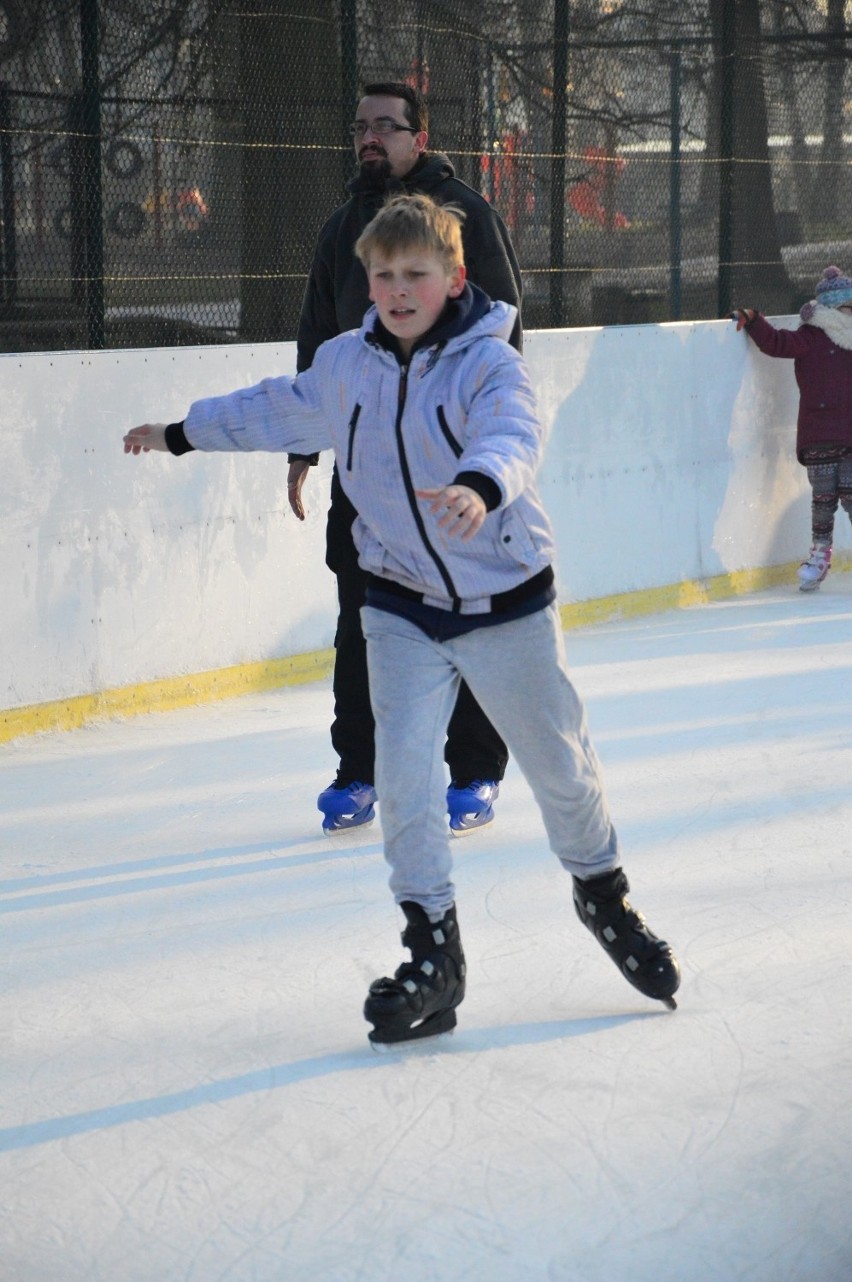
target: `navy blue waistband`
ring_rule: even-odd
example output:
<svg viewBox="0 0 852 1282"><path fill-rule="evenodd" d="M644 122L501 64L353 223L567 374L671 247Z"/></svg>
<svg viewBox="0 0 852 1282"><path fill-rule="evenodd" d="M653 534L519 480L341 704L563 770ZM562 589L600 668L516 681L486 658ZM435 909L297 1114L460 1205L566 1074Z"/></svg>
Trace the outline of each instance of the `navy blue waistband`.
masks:
<svg viewBox="0 0 852 1282"><path fill-rule="evenodd" d="M368 575L366 603L374 608L408 619L432 639L442 642L481 628L510 622L545 609L556 597L553 569L549 567L520 587L528 591L516 589L492 597L492 603L499 600L500 608L486 613L464 614L426 604L421 594L378 576Z"/></svg>
<svg viewBox="0 0 852 1282"><path fill-rule="evenodd" d="M533 577L506 591L491 595L490 611L481 616L461 615L465 618L485 617L489 614L503 614L512 610L517 606L538 596L554 585L554 576L553 566L548 566ZM394 596L415 603L425 604L425 595L402 585L392 580L368 573L367 578L368 593L372 589L386 596ZM428 608L444 613L439 607L429 606Z"/></svg>

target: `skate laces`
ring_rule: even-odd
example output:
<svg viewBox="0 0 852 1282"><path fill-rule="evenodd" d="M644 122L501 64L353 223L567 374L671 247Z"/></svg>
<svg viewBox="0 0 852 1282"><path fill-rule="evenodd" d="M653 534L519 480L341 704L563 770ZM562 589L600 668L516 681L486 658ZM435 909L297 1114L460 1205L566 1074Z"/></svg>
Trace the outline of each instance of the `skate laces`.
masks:
<svg viewBox="0 0 852 1282"><path fill-rule="evenodd" d="M378 799L374 786L359 780L350 781L343 783L338 778L319 794L316 806L328 814L340 815L353 814L368 808L376 803Z"/></svg>
<svg viewBox="0 0 852 1282"><path fill-rule="evenodd" d="M807 559L802 562L802 568L806 567L814 569L821 570L830 565L831 562L832 550L831 546L819 544L814 544L811 548Z"/></svg>
<svg viewBox="0 0 852 1282"><path fill-rule="evenodd" d="M466 784L461 786L452 781L450 786L451 790L463 797L466 793L472 797L477 795L482 790L488 789L489 790L494 789L496 781L483 779L475 779Z"/></svg>
<svg viewBox="0 0 852 1282"><path fill-rule="evenodd" d="M373 788L373 784L367 784L360 780L349 780L344 782L337 778L329 785L329 788L325 791L347 792L353 795L363 790L368 790Z"/></svg>

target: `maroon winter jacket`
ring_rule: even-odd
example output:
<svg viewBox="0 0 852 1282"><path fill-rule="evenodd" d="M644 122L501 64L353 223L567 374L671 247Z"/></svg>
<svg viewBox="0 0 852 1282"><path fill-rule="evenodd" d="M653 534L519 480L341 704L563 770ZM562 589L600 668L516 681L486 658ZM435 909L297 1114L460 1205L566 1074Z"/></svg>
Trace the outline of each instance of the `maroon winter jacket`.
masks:
<svg viewBox="0 0 852 1282"><path fill-rule="evenodd" d="M826 445L852 447L852 350L843 349L822 329L807 322L794 331L776 329L759 312L746 327L749 336L762 352L770 356L793 359L796 380L800 390L796 448L797 456L801 463L803 449Z"/></svg>

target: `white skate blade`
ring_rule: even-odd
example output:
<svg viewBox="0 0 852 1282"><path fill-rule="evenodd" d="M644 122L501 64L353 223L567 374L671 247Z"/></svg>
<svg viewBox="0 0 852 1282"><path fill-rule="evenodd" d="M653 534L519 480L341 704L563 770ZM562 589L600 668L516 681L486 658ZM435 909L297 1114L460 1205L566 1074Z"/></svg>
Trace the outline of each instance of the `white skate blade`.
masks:
<svg viewBox="0 0 852 1282"><path fill-rule="evenodd" d="M451 820L449 827L451 836L455 838L465 837L490 826L496 818L493 809L489 817L470 824L460 824L455 827Z"/></svg>
<svg viewBox="0 0 852 1282"><path fill-rule="evenodd" d="M369 1041L371 1049L376 1053L381 1055L392 1054L400 1054L408 1056L415 1054L423 1055L433 1053L439 1049L439 1044L444 1043L454 1035L456 1029L452 1029L422 1038L411 1038L394 1042L381 1042Z"/></svg>
<svg viewBox="0 0 852 1282"><path fill-rule="evenodd" d="M354 824L343 825L330 827L323 826L322 830L325 836L329 838L334 839L344 836L349 836L360 831L364 831L370 828L376 820L372 817L371 819Z"/></svg>

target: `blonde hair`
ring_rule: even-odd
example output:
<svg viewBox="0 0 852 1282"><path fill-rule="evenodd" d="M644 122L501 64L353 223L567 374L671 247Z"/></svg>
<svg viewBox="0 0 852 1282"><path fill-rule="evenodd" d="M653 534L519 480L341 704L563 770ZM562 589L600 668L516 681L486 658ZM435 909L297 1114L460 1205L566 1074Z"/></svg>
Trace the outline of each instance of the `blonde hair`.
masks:
<svg viewBox="0 0 852 1282"><path fill-rule="evenodd" d="M403 251L419 248L439 255L449 274L464 262L461 227L465 215L463 210L453 205L440 205L424 194L393 195L383 206L367 226L355 245L355 253L368 271L371 256L377 252L387 257Z"/></svg>

